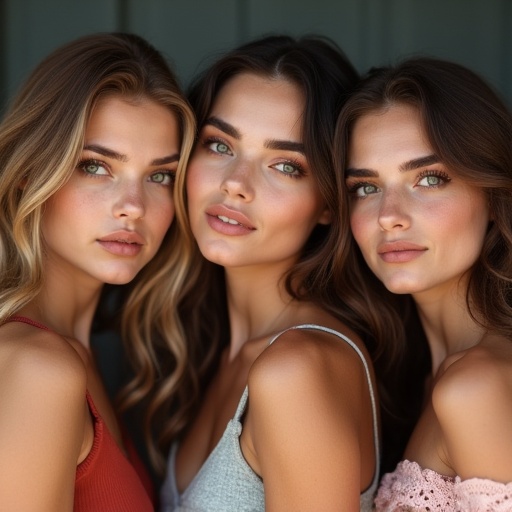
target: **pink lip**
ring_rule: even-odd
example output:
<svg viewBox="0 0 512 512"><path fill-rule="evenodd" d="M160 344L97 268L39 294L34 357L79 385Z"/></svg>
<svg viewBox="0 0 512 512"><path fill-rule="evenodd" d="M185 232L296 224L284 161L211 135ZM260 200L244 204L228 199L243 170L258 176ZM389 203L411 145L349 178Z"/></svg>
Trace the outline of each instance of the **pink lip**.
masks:
<svg viewBox="0 0 512 512"><path fill-rule="evenodd" d="M216 231L222 234L238 236L248 234L256 229L248 218L240 212L220 204L209 207L206 211L206 216L209 226ZM237 224L226 222L226 218L237 223ZM223 216L224 220L219 219Z"/></svg>
<svg viewBox="0 0 512 512"><path fill-rule="evenodd" d="M133 256L137 255L145 244L144 238L136 232L126 231L122 230L122 231L113 232L97 240L98 243L106 250L114 255L127 256Z"/></svg>
<svg viewBox="0 0 512 512"><path fill-rule="evenodd" d="M416 244L402 241L397 241L393 242L389 242L378 245L377 252L383 261L387 263L404 263L415 259L423 254L427 251L427 248Z"/></svg>

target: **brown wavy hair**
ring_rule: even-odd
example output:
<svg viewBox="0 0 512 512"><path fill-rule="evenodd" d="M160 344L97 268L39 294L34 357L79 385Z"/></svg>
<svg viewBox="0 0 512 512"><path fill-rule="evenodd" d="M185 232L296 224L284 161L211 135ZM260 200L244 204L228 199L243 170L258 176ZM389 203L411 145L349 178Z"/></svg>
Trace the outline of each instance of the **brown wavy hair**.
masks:
<svg viewBox="0 0 512 512"><path fill-rule="evenodd" d="M418 108L426 135L434 153L468 183L483 189L487 196L491 214L491 220L480 256L472 268L466 299L468 309L476 321L489 330L512 339L512 120L510 112L493 88L474 72L456 63L427 57L416 57L404 61L395 66L371 69L342 110L336 127L335 166L341 174L346 169L350 138L354 124L362 116L384 110L395 104L405 104ZM354 267L359 269L353 276L353 286L360 294L369 296L374 307L378 309L384 308L394 299L368 268L356 246L351 254ZM412 351L418 350L428 362L424 343L417 346L413 338L422 336L419 326L410 332L409 347L404 344L404 338L389 337L387 343L397 355L409 350L409 357L402 360L392 358L389 379L394 381L412 370L417 371L418 360L411 361ZM395 389L396 397L402 396L401 390ZM424 373L427 369L424 364L419 373Z"/></svg>
<svg viewBox="0 0 512 512"><path fill-rule="evenodd" d="M357 302L345 279L351 272L347 265L351 248L347 204L342 194L343 176L334 167L332 158L335 124L341 108L357 84L358 74L341 50L329 39L313 36L299 38L277 35L262 38L240 46L217 60L193 81L189 93L189 100L195 112L199 129L207 118L220 90L232 78L245 72L274 79L284 79L298 86L304 94L305 101L302 134L306 157L319 186L320 192L332 213L332 223L328 226L316 226L299 260L284 278L288 292L298 300L312 301L333 314L359 333L376 354L387 341L388 336L402 336L402 325L395 311L390 308L380 314L368 313L367 301ZM162 382L158 406L165 423L160 433L160 447L166 451L170 442L179 436L192 420L207 385L217 367L221 349L229 342L229 323L226 310L225 286L223 268L203 259L196 246L196 255L192 273L187 280L188 288L180 305L180 313L189 345L169 364L171 371ZM184 185L177 193L183 208L187 207L186 191Z"/></svg>

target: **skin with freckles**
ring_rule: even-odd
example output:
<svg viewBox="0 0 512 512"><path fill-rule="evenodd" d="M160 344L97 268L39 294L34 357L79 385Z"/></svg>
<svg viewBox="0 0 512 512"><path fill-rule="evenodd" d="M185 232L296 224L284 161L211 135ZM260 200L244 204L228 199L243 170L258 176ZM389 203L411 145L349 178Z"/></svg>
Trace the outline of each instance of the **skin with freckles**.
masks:
<svg viewBox="0 0 512 512"><path fill-rule="evenodd" d="M196 416L180 441L176 464L177 487L181 493L187 488L217 444L234 413L246 384L249 389L249 405L244 415L240 449L251 470L264 481L265 510L359 510L361 493L371 484L375 469L372 414L368 386L361 361L352 348L331 334L307 329L284 332L273 345L268 345L273 336L295 325L314 324L326 326L346 334L366 353L360 338L331 313L311 300L297 300L285 289L283 277L299 259L310 236L317 226L329 226L331 213L322 197L317 180L305 153L302 131L305 98L300 88L288 79L263 76L246 72L233 76L221 87L203 124L187 170L187 194L191 229L204 258L224 268L230 324L230 342L220 356L220 363L206 391Z"/></svg>
<svg viewBox="0 0 512 512"><path fill-rule="evenodd" d="M284 270L296 259L316 224L329 222L329 213L321 199L316 182L310 171L300 140L301 117L299 105L303 102L302 92L292 84L283 80L267 80L247 74L234 77L220 92L208 120L202 128L199 142L193 154L187 173L187 188L190 206L189 211L192 230L204 256L218 264L234 267L252 267L251 272L265 273L278 265ZM243 214L241 236L236 236L238 226L221 221L214 210L220 206L226 209L219 215L227 219Z"/></svg>
<svg viewBox="0 0 512 512"><path fill-rule="evenodd" d="M356 121L351 141L346 183L352 194L351 228L366 261L371 269L390 291L397 293L411 293L419 300L434 299L452 291L480 254L489 219L487 200L482 190L472 187L435 157L422 128L420 116L415 108L402 104L362 117Z"/></svg>
<svg viewBox="0 0 512 512"><path fill-rule="evenodd" d="M51 328L48 332L24 323L12 322L0 326L0 400L2 407L0 426L0 502L12 504L9 510L72 510L76 468L89 454L93 446L93 421L84 399L87 390L120 449L125 451L119 425L89 350L89 332L95 308L104 283L123 284L129 282L154 256L173 220L174 208L172 190L180 149L179 129L176 117L169 109L149 99L109 95L98 102L86 126L84 146L78 164L68 180L45 204L42 219L45 279L42 291L16 313ZM19 493L11 482L25 482L26 467L39 468L44 467L44 475L35 475L29 492ZM37 428L33 428L33 418L37 418Z"/></svg>
<svg viewBox="0 0 512 512"><path fill-rule="evenodd" d="M84 148L78 167L69 180L46 204L42 227L48 256L47 270L62 273L78 282L123 284L129 282L155 254L172 221L174 213L172 190L178 159L178 125L174 115L157 104L145 99L133 102L117 97L108 97L98 103L87 126Z"/></svg>
<svg viewBox="0 0 512 512"><path fill-rule="evenodd" d="M509 433L512 426L512 351L508 338L489 329L469 313L467 298L469 278L480 255L493 217L484 189L471 184L459 171L443 162L433 149L426 134L419 109L408 104L397 102L367 112L355 120L350 134L345 183L350 193L351 225L354 237L368 266L389 291L401 294L412 294L428 339L432 360L432 373L428 382L425 406L403 457L447 477L480 478L505 483L512 482L512 444Z"/></svg>

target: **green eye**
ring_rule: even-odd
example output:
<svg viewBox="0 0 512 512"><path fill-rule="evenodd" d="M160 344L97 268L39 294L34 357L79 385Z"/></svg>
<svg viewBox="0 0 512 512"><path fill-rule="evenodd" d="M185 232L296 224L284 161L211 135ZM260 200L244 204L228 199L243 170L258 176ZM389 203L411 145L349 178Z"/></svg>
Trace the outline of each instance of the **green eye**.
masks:
<svg viewBox="0 0 512 512"><path fill-rule="evenodd" d="M273 168L285 175L290 176L299 176L303 174L301 167L297 164L294 164L290 162L281 162L281 163L274 165Z"/></svg>
<svg viewBox="0 0 512 512"><path fill-rule="evenodd" d="M108 175L109 173L106 167L102 163L92 160L82 161L77 167L82 170L86 174L95 176L100 175Z"/></svg>
<svg viewBox="0 0 512 512"><path fill-rule="evenodd" d="M166 172L161 171L163 172L158 172L151 175L151 182L152 180L155 184L156 183L164 185L168 185L173 183L175 178L174 173Z"/></svg>

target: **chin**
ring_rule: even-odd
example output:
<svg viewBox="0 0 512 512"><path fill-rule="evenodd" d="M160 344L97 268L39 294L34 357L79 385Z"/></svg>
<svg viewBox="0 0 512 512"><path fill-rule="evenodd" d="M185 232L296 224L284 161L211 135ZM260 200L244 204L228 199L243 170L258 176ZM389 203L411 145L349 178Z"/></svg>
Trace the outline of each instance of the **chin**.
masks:
<svg viewBox="0 0 512 512"><path fill-rule="evenodd" d="M125 269L121 271L112 272L104 276L103 280L105 284L120 285L128 284L129 282L133 281L141 269L133 270L135 269Z"/></svg>
<svg viewBox="0 0 512 512"><path fill-rule="evenodd" d="M413 294L421 291L423 288L418 285L418 283L414 282L410 279L400 278L387 279L383 279L379 278L386 288L389 291L395 294Z"/></svg>

